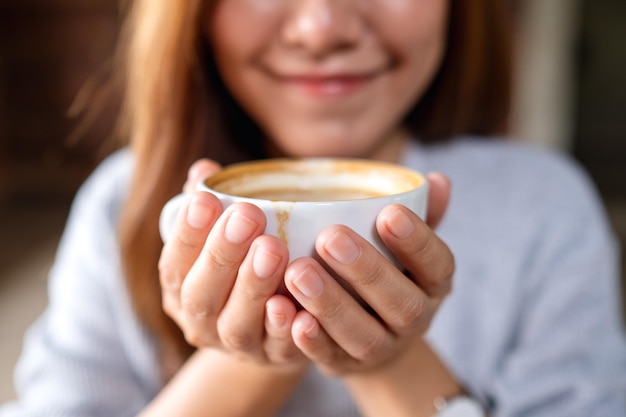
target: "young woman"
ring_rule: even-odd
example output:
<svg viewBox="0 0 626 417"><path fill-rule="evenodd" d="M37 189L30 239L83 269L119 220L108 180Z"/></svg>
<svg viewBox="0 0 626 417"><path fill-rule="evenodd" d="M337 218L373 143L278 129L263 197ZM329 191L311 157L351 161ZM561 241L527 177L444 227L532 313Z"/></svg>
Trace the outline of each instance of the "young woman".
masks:
<svg viewBox="0 0 626 417"><path fill-rule="evenodd" d="M136 0L132 4L123 38L126 61L123 121L131 145L105 160L78 193L51 275L49 308L29 332L17 372L18 400L0 409L0 416L433 416L626 416L626 346L620 316L617 246L594 188L581 170L568 159L494 138L504 135L509 102L510 46L505 2L494 0L467 2L443 0L189 0L185 2ZM178 217L173 237L164 247L158 235L158 215L167 199L227 163L276 156L339 156L388 160L430 173L430 207L425 221L399 206L389 206L380 213L376 230L403 266L400 271L351 230L337 225L322 232L317 241L318 258L303 258L290 263L283 243L263 233L265 218L253 205L236 205L224 210L210 193L195 193ZM340 277L353 291L338 284Z"/></svg>

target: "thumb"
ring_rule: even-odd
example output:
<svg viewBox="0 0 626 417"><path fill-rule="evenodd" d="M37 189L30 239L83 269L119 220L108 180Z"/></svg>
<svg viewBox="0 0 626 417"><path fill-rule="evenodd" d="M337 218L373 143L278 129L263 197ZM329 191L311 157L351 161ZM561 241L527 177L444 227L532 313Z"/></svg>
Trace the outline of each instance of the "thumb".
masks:
<svg viewBox="0 0 626 417"><path fill-rule="evenodd" d="M207 177L215 173L221 169L221 167L217 162L207 159L200 159L193 163L189 169L187 175L187 179L182 190L186 193L194 192L199 182L203 180Z"/></svg>
<svg viewBox="0 0 626 417"><path fill-rule="evenodd" d="M433 229L435 229L445 214L449 202L451 189L451 183L449 179L446 175L437 172L427 173L426 177L429 184L428 207L426 217L427 224Z"/></svg>

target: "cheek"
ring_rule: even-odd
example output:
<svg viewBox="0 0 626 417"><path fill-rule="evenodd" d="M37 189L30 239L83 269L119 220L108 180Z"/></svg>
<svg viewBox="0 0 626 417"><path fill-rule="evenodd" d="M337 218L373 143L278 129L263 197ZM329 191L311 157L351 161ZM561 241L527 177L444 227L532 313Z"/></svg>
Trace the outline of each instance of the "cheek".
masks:
<svg viewBox="0 0 626 417"><path fill-rule="evenodd" d="M230 66L251 61L267 47L273 36L273 31L280 19L284 9L283 0L263 0L259 1L241 0L217 0L206 19L205 30L206 37L213 50L219 64L229 70L238 70Z"/></svg>
<svg viewBox="0 0 626 417"><path fill-rule="evenodd" d="M448 21L448 2L444 0L387 0L391 3L395 4L395 8L388 6L384 9L389 13L381 19L380 30L385 33L385 40L389 49L396 55L399 65L399 87L398 95L412 95L414 99L418 99L437 72L445 52ZM388 24L393 21L393 25Z"/></svg>
<svg viewBox="0 0 626 417"><path fill-rule="evenodd" d="M377 28L388 48L395 51L399 57L413 60L427 59L435 55L442 53L445 45L449 11L448 0L378 0L385 3L373 12L374 24Z"/></svg>

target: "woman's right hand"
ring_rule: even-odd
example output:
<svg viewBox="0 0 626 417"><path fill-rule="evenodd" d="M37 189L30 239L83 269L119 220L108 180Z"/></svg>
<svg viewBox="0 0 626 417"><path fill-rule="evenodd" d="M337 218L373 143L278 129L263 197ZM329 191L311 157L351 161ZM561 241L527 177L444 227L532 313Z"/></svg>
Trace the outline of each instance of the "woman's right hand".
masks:
<svg viewBox="0 0 626 417"><path fill-rule="evenodd" d="M192 192L198 181L221 168L208 160L200 160L190 168L185 190L192 195L178 213L171 237L164 246L159 262L159 268L164 310L181 328L187 341L198 348L214 347L265 363L306 367L306 358L292 342L291 325L296 313L294 301L283 295L277 294L282 283L288 259L287 247L278 239L264 234L266 219L261 210L250 204L235 204L223 210L220 201L209 192Z"/></svg>

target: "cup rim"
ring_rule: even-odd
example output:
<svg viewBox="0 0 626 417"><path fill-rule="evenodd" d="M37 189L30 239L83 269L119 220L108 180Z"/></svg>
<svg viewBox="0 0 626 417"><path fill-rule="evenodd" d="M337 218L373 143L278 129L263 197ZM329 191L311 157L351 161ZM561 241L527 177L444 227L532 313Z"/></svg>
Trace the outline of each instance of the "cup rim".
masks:
<svg viewBox="0 0 626 417"><path fill-rule="evenodd" d="M299 203L333 204L393 197L413 192L423 187L427 182L423 174L405 166L384 161L354 158L332 157L283 157L246 161L232 164L225 167L221 170L203 180L200 184L210 191L219 194L242 200L259 201L285 202L290 204ZM220 190L218 186L229 180L240 177L242 182L247 177L261 173L270 173L276 170L276 164L283 166L288 165L293 175L323 171L329 173L363 174L372 175L376 172L385 172L394 177L401 178L407 183L401 191L387 193L379 196L338 200L274 200L245 196Z"/></svg>

